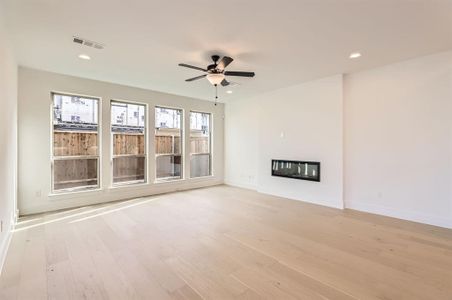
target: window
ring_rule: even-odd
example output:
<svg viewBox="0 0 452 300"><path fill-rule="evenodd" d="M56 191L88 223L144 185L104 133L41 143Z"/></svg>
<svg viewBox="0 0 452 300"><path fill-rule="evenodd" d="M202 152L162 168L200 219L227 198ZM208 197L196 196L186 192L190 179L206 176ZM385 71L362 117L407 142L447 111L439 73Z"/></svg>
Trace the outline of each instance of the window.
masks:
<svg viewBox="0 0 452 300"><path fill-rule="evenodd" d="M53 191L67 191L90 188L99 188L99 160L98 113L99 99L73 95L53 94L53 103L52 107L53 111L53 123L52 180L52 187Z"/></svg>
<svg viewBox="0 0 452 300"><path fill-rule="evenodd" d="M145 115L146 109L145 105L128 103L116 101L111 101L111 124L112 138L113 160L113 184L125 184L142 183L146 181L146 139L145 135L146 119Z"/></svg>
<svg viewBox="0 0 452 300"><path fill-rule="evenodd" d="M207 113L195 112L190 112L190 173L192 178L197 177L207 176L211 175L211 127L211 115Z"/></svg>
<svg viewBox="0 0 452 300"><path fill-rule="evenodd" d="M156 166L156 180L165 180L182 179L182 124L182 110L159 107L155 107L155 144Z"/></svg>

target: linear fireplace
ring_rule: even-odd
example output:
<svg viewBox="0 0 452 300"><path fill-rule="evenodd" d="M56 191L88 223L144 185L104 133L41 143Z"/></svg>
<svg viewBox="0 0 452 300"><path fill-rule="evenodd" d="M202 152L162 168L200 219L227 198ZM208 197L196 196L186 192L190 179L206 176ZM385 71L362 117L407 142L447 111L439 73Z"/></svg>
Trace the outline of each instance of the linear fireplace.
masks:
<svg viewBox="0 0 452 300"><path fill-rule="evenodd" d="M284 177L305 180L320 182L320 162L304 161L280 160L272 159L272 176Z"/></svg>

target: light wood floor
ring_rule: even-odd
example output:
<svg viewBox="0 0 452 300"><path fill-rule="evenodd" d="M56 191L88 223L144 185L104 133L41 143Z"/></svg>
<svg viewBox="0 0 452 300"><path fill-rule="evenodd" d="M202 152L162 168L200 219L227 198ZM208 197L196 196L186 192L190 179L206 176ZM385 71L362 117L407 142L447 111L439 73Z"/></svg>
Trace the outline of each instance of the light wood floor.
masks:
<svg viewBox="0 0 452 300"><path fill-rule="evenodd" d="M348 210L342 211L279 198L237 188L220 186L170 194L23 218L15 231L3 273L0 279L0 299L256 299L452 299L452 231Z"/></svg>

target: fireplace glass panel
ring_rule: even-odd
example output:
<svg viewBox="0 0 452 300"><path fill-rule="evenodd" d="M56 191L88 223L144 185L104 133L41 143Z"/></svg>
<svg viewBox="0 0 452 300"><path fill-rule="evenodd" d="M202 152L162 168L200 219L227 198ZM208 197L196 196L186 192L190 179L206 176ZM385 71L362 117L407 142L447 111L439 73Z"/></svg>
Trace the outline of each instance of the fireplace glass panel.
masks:
<svg viewBox="0 0 452 300"><path fill-rule="evenodd" d="M297 179L315 181L320 181L320 162L297 161L285 160L272 160L272 176L284 177Z"/></svg>

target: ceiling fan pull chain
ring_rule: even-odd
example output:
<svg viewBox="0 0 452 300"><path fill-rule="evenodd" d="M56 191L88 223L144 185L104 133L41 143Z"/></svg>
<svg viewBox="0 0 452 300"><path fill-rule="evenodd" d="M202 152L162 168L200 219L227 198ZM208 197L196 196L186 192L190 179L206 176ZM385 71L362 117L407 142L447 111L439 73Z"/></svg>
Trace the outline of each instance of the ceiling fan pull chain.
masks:
<svg viewBox="0 0 452 300"><path fill-rule="evenodd" d="M217 106L218 92L218 86L219 85L215 84L215 104L213 105Z"/></svg>

